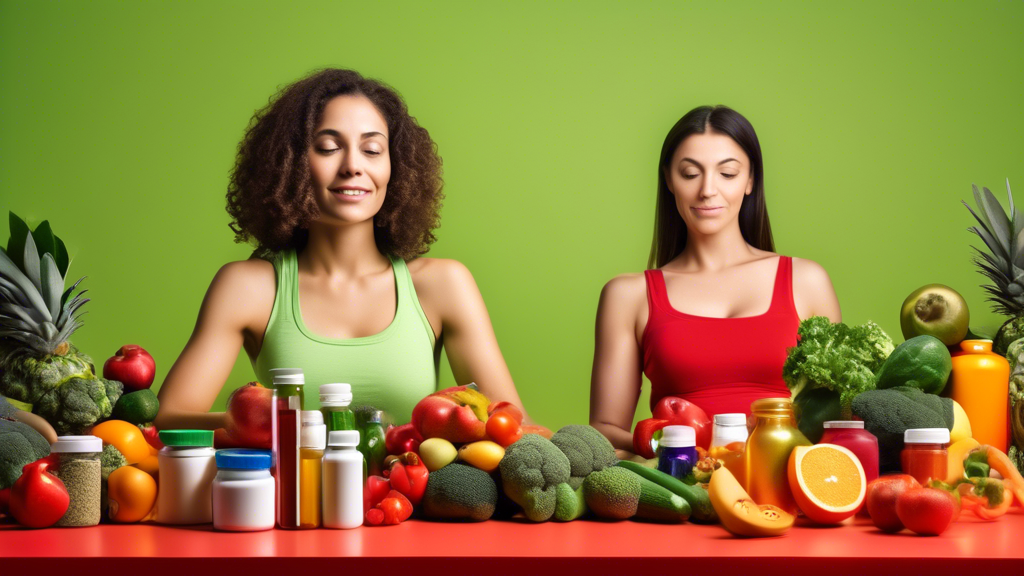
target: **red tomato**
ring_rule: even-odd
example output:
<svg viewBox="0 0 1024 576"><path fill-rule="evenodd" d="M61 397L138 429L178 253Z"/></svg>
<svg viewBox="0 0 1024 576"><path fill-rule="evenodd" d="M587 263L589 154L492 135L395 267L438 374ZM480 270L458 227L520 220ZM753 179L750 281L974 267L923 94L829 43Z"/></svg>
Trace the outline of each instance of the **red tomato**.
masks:
<svg viewBox="0 0 1024 576"><path fill-rule="evenodd" d="M911 476L906 474L882 476L872 481L867 485L865 501L867 510L873 523L882 531L895 532L903 529L904 525L896 511L896 503L899 496L908 490L921 487L918 481Z"/></svg>
<svg viewBox="0 0 1024 576"><path fill-rule="evenodd" d="M488 436L501 446L506 447L519 440L522 436L523 432L520 423L516 421L513 415L505 412L498 412L489 417L486 423L486 432Z"/></svg>
<svg viewBox="0 0 1024 576"><path fill-rule="evenodd" d="M920 535L938 535L945 531L952 522L955 515L957 506L954 498L950 493L936 488L927 487L911 489L898 496L896 503L896 512L901 522L910 530Z"/></svg>

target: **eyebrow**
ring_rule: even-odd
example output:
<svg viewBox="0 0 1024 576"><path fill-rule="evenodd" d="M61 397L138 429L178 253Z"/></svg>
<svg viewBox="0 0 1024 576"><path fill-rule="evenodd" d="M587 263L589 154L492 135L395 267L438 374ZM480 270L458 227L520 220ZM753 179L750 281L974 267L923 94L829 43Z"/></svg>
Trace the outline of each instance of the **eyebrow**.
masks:
<svg viewBox="0 0 1024 576"><path fill-rule="evenodd" d="M321 130L314 134L314 138L321 137L319 136L326 135L341 138L341 134L337 131L332 129L325 129ZM387 136L380 132L376 131L372 131L361 134L361 139L366 139L375 136L379 136L384 137L387 141Z"/></svg>
<svg viewBox="0 0 1024 576"><path fill-rule="evenodd" d="M688 161L698 166L703 167L701 163L689 157L685 157L680 160L683 161ZM721 165L729 162L734 161L738 162L739 160L735 158L728 158L719 162L718 165Z"/></svg>

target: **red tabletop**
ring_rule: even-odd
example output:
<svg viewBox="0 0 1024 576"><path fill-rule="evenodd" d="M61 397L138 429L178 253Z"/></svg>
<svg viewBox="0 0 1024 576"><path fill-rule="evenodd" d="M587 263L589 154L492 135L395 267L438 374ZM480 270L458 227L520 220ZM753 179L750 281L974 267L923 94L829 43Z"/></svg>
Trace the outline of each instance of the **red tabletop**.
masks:
<svg viewBox="0 0 1024 576"><path fill-rule="evenodd" d="M105 525L88 528L29 530L5 525L0 531L0 575L40 573L182 575L239 571L240 576L262 573L289 574L299 570L348 569L379 570L389 565L401 568L380 573L414 576L433 573L491 576L505 573L529 576L546 573L568 576L580 568L618 574L723 574L723 568L734 574L800 574L814 570L823 575L864 574L866 570L885 570L875 574L995 574L1020 574L1024 566L1024 513L1017 511L989 524L967 515L939 537L881 533L861 518L838 527L815 527L801 522L784 537L761 539L736 539L719 526L679 525L590 521L534 523L512 520L468 524L438 523L411 520L398 526L363 528L352 530L271 531L252 533L221 533L206 527L176 528L153 525Z"/></svg>

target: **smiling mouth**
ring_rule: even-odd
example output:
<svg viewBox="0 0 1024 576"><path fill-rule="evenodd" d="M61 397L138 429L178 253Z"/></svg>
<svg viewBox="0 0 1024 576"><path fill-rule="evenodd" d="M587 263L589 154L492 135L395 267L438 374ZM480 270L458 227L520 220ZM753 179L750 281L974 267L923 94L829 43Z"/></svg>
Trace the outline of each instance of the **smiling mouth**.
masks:
<svg viewBox="0 0 1024 576"><path fill-rule="evenodd" d="M692 207L693 210L701 212L710 212L718 210L723 209L723 207Z"/></svg>
<svg viewBox="0 0 1024 576"><path fill-rule="evenodd" d="M330 192L337 194L345 196L354 197L365 195L370 193L366 190L350 189L334 189Z"/></svg>

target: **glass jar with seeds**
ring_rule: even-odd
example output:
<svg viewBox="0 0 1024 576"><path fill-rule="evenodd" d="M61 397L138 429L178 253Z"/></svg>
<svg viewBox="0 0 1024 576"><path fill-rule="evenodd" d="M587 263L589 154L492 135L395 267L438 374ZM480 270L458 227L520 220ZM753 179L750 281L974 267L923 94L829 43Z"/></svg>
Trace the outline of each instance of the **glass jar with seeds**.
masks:
<svg viewBox="0 0 1024 576"><path fill-rule="evenodd" d="M100 522L101 508L101 466L102 440L94 436L61 436L51 447L51 453L56 454L58 461L55 475L62 480L69 494L70 500L69 508L63 517L57 522L56 526L73 527L94 526Z"/></svg>

